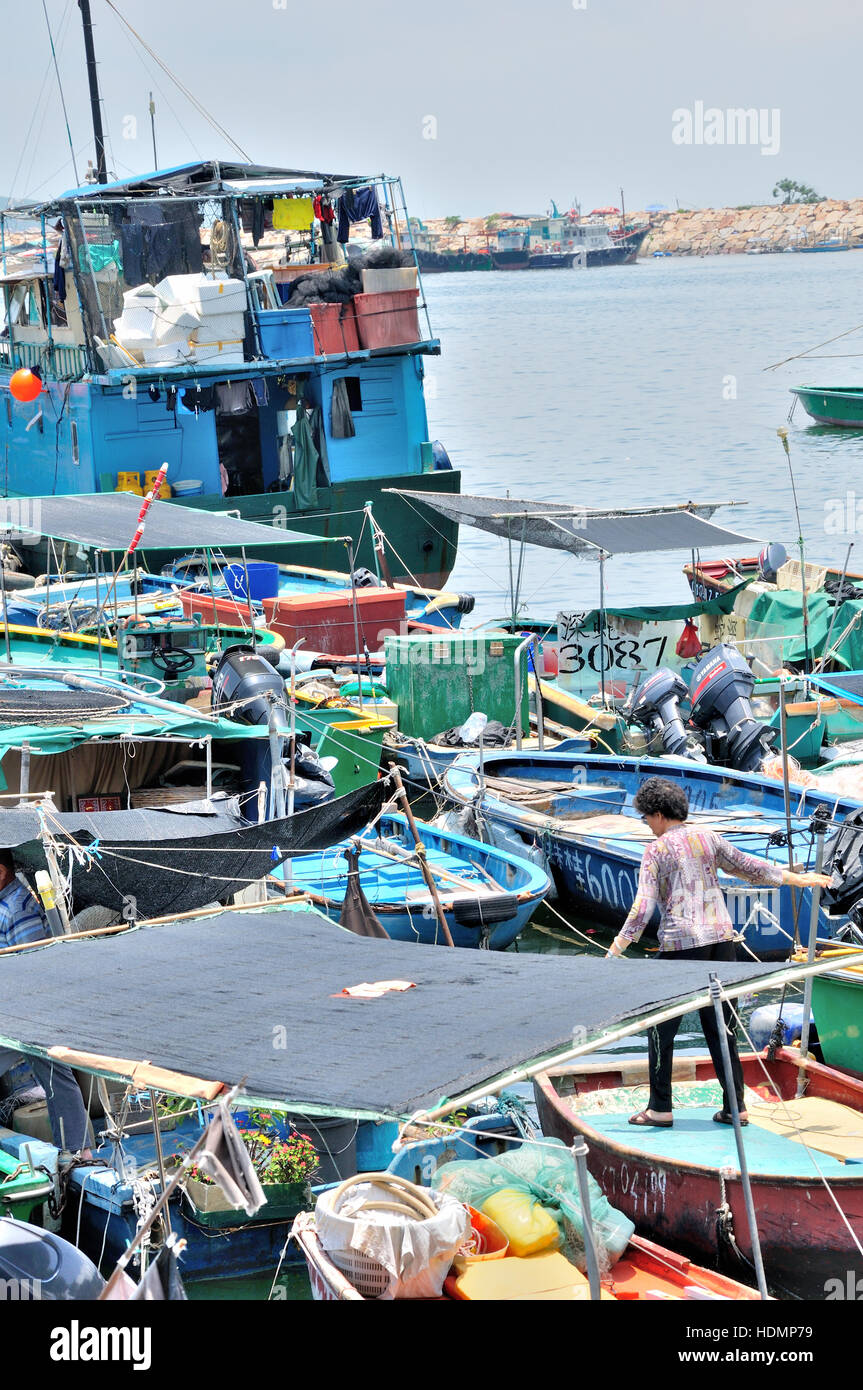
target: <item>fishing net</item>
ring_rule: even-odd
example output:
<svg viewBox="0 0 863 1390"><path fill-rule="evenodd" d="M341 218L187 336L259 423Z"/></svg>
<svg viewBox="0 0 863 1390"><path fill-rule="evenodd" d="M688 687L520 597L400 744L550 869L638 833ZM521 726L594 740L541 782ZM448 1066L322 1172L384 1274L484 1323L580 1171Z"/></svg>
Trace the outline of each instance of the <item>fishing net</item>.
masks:
<svg viewBox="0 0 863 1390"><path fill-rule="evenodd" d="M488 1199L505 1190L526 1194L554 1218L559 1234L558 1246L569 1261L584 1273L587 1268L584 1245L583 1218L574 1159L570 1150L559 1140L545 1139L539 1144L527 1144L494 1158L452 1162L439 1167L432 1179L433 1188L445 1191L480 1211ZM588 1177L592 1225L600 1270L605 1274L622 1255L634 1232L634 1226L628 1218L611 1206L594 1179Z"/></svg>
<svg viewBox="0 0 863 1390"><path fill-rule="evenodd" d="M77 690L36 690L23 688L0 691L0 725L65 724L108 717L131 707L131 700L123 695L111 692L89 692Z"/></svg>

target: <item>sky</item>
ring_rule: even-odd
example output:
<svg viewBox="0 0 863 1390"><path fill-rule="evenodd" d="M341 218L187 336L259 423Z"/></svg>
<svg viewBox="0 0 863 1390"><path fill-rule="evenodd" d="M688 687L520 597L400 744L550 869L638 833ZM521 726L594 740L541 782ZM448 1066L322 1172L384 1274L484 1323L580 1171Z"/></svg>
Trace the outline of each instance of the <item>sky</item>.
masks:
<svg viewBox="0 0 863 1390"><path fill-rule="evenodd" d="M859 56L863 31L861 0L632 0L334 0L206 0L115 0L115 7L244 152L257 162L351 174L379 172L402 175L410 212L422 217L541 211L550 205L617 206L623 186L627 207L698 207L770 203L775 182L786 176L837 199L863 196L859 154ZM44 12L51 23L80 176L93 152L80 14L76 0L31 0L15 7L15 63L4 64L5 136L0 153L0 196L42 198L76 185ZM131 36L104 0L91 0L110 169L121 178L154 168L147 95L154 93L159 166L211 157L241 158L227 137L217 132ZM738 107L760 113L760 132L744 143L724 113Z"/></svg>

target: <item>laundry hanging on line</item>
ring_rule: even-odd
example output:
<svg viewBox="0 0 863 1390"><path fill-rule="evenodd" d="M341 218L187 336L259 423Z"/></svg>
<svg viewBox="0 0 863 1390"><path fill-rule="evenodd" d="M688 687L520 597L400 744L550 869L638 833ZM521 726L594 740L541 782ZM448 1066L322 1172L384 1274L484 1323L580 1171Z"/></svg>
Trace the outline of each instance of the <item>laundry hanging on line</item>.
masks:
<svg viewBox="0 0 863 1390"><path fill-rule="evenodd" d="M279 230L293 230L297 231L308 230L314 218L313 204L311 198L275 198L273 204L273 228Z"/></svg>
<svg viewBox="0 0 863 1390"><path fill-rule="evenodd" d="M375 188L366 186L347 191L341 194L339 201L338 241L343 244L348 243L350 232L350 224L370 219L373 239L380 239L383 235L381 212Z"/></svg>

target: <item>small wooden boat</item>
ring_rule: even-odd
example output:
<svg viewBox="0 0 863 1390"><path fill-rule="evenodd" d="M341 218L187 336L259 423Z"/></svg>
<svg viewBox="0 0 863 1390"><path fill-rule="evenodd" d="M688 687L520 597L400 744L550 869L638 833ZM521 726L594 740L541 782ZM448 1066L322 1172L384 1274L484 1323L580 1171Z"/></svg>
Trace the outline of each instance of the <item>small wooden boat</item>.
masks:
<svg viewBox="0 0 863 1390"><path fill-rule="evenodd" d="M632 1127L627 1117L645 1105L646 1062L605 1062L538 1074L534 1087L543 1132L571 1144L581 1135L589 1145L588 1166L612 1203L630 1217L640 1232L701 1259L730 1253L732 1236L750 1269L753 1255L732 1129L712 1122L716 1102L702 1093L714 1074L709 1058L680 1059L675 1064L676 1111L673 1128ZM863 1229L863 1081L853 1080L790 1049L780 1049L774 1058L749 1054L742 1058L745 1081L763 1104L748 1103L750 1123L743 1133L767 1282L778 1295L824 1300L831 1280L863 1276L863 1258L852 1234ZM701 1089L702 1095L688 1105L677 1083ZM801 1069L806 1082L803 1100L795 1100ZM746 1273L738 1258L734 1268ZM774 1086L783 1102L774 1100Z"/></svg>
<svg viewBox="0 0 863 1390"><path fill-rule="evenodd" d="M484 818L517 832L527 845L542 844L559 888L583 915L620 926L634 901L643 849L652 837L632 805L636 791L645 778L657 776L676 781L688 793L691 822L718 832L749 853L787 865L787 850L770 839L786 829L782 783L756 773L745 774L674 758L632 758L591 754L501 753L485 755L482 792L477 754L464 752L444 775L445 790L462 806L480 801ZM761 887L726 878L725 899L733 925L744 932L747 945L764 959L786 956L793 938L795 921L808 924L811 892L798 889L796 905L790 887ZM827 806L834 821L860 808L861 803L823 789L794 787L792 799L792 833L797 857L802 860L811 853L810 821L817 805ZM821 905L818 935L827 940L845 920L844 915L833 916Z"/></svg>
<svg viewBox="0 0 863 1390"><path fill-rule="evenodd" d="M751 1301L759 1299L757 1292L730 1278L692 1263L689 1259L637 1235L632 1238L624 1254L602 1281L602 1298L623 1301L687 1300L692 1299ZM312 1212L303 1212L293 1221L292 1234L305 1259L314 1301L367 1301L348 1278L333 1262L321 1244ZM463 1301L455 1290L454 1281L447 1279L443 1298ZM504 1256L503 1265L528 1263ZM514 1292L505 1301L518 1300L518 1294ZM507 1273L499 1264L496 1273ZM496 1282L506 1284L505 1278Z"/></svg>
<svg viewBox="0 0 863 1390"><path fill-rule="evenodd" d="M818 423L854 429L863 429L863 390L856 387L826 387L808 387L790 388L793 395L798 399L809 416ZM842 246L828 249L848 249ZM822 248L801 248L811 250Z"/></svg>
<svg viewBox="0 0 863 1390"><path fill-rule="evenodd" d="M453 941L458 946L505 950L525 928L552 885L544 870L528 860L418 821L417 827ZM369 834L357 841L360 846L359 883L390 938L429 944L440 944L441 936L435 907L424 878L404 816L391 814L381 817L374 837ZM319 909L338 922L349 881L344 841L321 854L306 855L291 862L291 887L307 894Z"/></svg>

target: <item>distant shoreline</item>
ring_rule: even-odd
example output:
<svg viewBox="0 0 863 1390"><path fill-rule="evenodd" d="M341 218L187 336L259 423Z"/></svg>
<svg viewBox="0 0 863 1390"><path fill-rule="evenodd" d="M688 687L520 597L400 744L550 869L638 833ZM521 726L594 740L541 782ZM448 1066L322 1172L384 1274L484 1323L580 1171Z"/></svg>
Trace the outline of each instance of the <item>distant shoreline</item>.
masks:
<svg viewBox="0 0 863 1390"><path fill-rule="evenodd" d="M842 245L863 245L863 199L850 201L826 200L811 204L773 204L734 208L710 208L652 213L642 210L626 211L626 225L653 223L639 254L642 259L656 253L693 256L785 251L837 241ZM467 219L453 225L445 218L415 220L414 234L421 247L439 252L482 251L495 241L498 230L527 228L531 220L540 220L545 214L519 215L505 213ZM611 228L620 224L620 216L610 215L604 219Z"/></svg>

